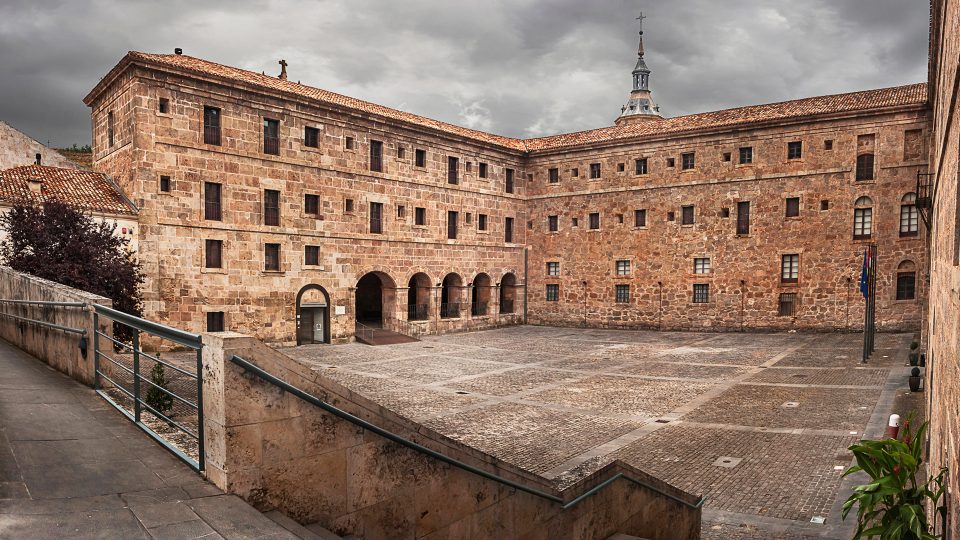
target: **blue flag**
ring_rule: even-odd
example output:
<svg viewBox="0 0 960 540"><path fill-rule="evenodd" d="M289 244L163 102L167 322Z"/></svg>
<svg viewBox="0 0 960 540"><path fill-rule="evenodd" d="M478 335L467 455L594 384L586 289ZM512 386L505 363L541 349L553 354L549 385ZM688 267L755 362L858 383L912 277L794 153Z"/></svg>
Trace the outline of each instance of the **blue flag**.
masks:
<svg viewBox="0 0 960 540"><path fill-rule="evenodd" d="M860 281L860 290L866 300L868 298L869 290L868 255L868 251L865 249L861 276Z"/></svg>

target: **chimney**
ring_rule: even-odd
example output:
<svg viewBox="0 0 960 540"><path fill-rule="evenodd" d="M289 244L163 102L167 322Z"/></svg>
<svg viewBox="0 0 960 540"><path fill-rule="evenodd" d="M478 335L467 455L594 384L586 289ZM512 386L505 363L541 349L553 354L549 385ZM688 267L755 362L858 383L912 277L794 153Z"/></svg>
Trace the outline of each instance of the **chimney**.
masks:
<svg viewBox="0 0 960 540"><path fill-rule="evenodd" d="M174 49L174 53L177 55L182 55L183 51L182 48L177 47L177 48Z"/></svg>
<svg viewBox="0 0 960 540"><path fill-rule="evenodd" d="M39 178L29 177L28 180L28 185L31 192L40 195L42 192L42 182Z"/></svg>
<svg viewBox="0 0 960 540"><path fill-rule="evenodd" d="M35 157L36 163L36 165L41 165L42 163L42 157L41 153L36 153Z"/></svg>

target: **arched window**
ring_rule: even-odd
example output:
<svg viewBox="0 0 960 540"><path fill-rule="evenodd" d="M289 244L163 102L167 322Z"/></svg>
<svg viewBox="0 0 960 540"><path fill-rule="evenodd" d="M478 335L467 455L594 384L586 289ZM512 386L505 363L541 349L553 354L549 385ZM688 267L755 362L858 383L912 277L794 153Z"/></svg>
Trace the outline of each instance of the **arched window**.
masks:
<svg viewBox="0 0 960 540"><path fill-rule="evenodd" d="M918 221L919 213L916 204L916 194L911 192L904 195L901 200L900 217L900 222L899 237L910 237L918 235Z"/></svg>
<svg viewBox="0 0 960 540"><path fill-rule="evenodd" d="M872 234L872 200L868 197L864 196L859 198L855 201L854 218L854 227L853 236L854 240L866 240L871 238Z"/></svg>
<svg viewBox="0 0 960 540"><path fill-rule="evenodd" d="M913 300L916 296L916 271L915 264L911 261L907 260L902 262L898 265L896 279L896 300Z"/></svg>
<svg viewBox="0 0 960 540"><path fill-rule="evenodd" d="M869 180L874 180L874 154L869 153L867 154L862 154L857 156L856 177L856 181Z"/></svg>

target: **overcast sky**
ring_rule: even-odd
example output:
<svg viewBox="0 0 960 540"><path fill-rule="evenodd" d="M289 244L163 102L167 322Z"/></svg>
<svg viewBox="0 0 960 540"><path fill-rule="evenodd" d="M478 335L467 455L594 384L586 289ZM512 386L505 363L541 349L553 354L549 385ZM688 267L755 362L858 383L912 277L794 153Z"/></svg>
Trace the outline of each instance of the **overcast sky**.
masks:
<svg viewBox="0 0 960 540"><path fill-rule="evenodd" d="M529 137L610 125L626 100L636 56L638 12L645 12L645 46L654 97L665 117L833 93L925 81L929 0L519 0L515 1L421 0L166 0L162 2L3 0L0 5L0 119L36 138L56 146L90 143L89 112L80 100L129 50L168 53L181 46L187 54L270 74L279 73L278 59L287 59L290 79L441 120L509 136Z"/></svg>

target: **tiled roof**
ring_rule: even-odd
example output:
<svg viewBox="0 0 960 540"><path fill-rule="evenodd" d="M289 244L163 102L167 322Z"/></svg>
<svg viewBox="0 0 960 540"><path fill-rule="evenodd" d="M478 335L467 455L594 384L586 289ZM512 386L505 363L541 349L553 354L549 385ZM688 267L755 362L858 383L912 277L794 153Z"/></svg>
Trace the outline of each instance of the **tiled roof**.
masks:
<svg viewBox="0 0 960 540"><path fill-rule="evenodd" d="M925 83L881 89L807 98L770 104L743 107L671 118L628 123L591 130L523 140L500 136L454 125L275 77L216 63L186 55L154 54L130 52L125 59L192 72L296 95L357 110L520 151L544 150L576 145L662 135L680 134L707 129L724 128L773 121L781 121L813 115L863 111L883 108L924 104L927 98ZM113 71L123 70L126 61L121 61ZM97 93L96 89L87 96L88 101Z"/></svg>
<svg viewBox="0 0 960 540"><path fill-rule="evenodd" d="M86 211L109 214L136 215L136 210L124 197L116 186L104 175L96 172L45 166L31 165L10 168L0 172L0 202L8 204L39 204L47 200L57 199ZM31 181L40 181L39 193L30 187Z"/></svg>

